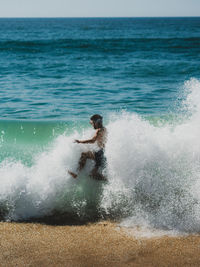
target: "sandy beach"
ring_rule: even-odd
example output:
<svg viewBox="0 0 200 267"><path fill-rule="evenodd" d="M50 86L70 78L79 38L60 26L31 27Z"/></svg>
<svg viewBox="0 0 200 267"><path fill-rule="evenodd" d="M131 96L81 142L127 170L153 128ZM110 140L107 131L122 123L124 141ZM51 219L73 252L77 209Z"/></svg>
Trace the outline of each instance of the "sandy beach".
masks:
<svg viewBox="0 0 200 267"><path fill-rule="evenodd" d="M150 239L144 238L136 238L132 235L128 235L124 229L119 227L114 223L105 221L103 222L80 226L55 226L33 223L13 223L1 222L0 225L0 262L0 266L86 266L163 266L200 266L200 235L192 235L180 237L155 237Z"/></svg>

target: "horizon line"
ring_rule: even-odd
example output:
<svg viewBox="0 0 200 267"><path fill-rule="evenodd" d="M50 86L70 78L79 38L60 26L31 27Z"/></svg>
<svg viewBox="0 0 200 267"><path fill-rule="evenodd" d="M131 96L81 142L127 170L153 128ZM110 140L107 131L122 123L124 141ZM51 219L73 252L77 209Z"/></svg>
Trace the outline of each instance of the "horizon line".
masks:
<svg viewBox="0 0 200 267"><path fill-rule="evenodd" d="M82 18L200 18L200 14L199 16L188 15L184 15L186 16L76 16L67 16L69 17L61 16L42 16L35 16L31 17L21 16L12 17L10 16L0 17L0 19L12 19L23 18L27 19L44 18L44 19L53 18L59 19L60 18L73 18L77 19Z"/></svg>

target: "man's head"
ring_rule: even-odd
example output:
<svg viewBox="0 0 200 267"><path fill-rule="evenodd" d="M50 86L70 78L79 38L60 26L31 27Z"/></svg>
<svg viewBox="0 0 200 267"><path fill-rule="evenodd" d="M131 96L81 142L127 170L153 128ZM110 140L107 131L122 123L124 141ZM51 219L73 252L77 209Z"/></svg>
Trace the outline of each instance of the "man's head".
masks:
<svg viewBox="0 0 200 267"><path fill-rule="evenodd" d="M102 128L103 126L103 120L102 122L103 118L101 115L97 114L94 115L90 117L90 121L94 128L95 129Z"/></svg>

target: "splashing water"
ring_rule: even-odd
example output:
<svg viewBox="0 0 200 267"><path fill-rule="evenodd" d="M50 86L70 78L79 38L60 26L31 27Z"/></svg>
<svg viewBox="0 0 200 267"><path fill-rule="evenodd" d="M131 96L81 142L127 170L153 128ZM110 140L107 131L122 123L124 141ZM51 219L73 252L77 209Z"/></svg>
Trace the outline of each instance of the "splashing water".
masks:
<svg viewBox="0 0 200 267"><path fill-rule="evenodd" d="M199 110L200 88L200 81L193 79L185 83L185 89L184 112L187 109L191 115L185 117L181 124L173 125L168 123L157 128L134 114L130 115L125 115L109 124L108 128L109 132L109 139L107 147L107 158L109 159L108 170L110 182L104 192L104 196L103 201L105 209L109 212L114 210L118 213L122 213L127 217L124 223L125 225L138 224L140 225L146 223L157 228L174 229L185 231L199 231L200 221L200 199L199 194L200 184L199 180L200 172L200 128L199 124L200 116Z"/></svg>
<svg viewBox="0 0 200 267"><path fill-rule="evenodd" d="M34 152L30 163L11 156L3 159L0 166L1 187L0 192L0 207L1 217L5 219L19 220L45 216L56 212L60 214L76 215L80 218L91 218L97 216L109 216L113 218L123 218L123 225L148 225L155 228L191 232L198 232L200 228L200 127L200 82L196 79L191 79L185 83L183 100L180 108L177 113L182 120L152 123L148 118L143 118L136 114L123 113L111 115L107 125L108 133L108 139L106 148L107 166L105 172L108 178L108 183L92 180L88 175L94 163L89 161L78 179L72 179L67 172L68 168L73 171L76 169L81 152L92 149L91 145L79 145L72 142L76 138L82 139L92 134L91 130L85 130L78 132L60 134L41 151ZM2 132L1 144L3 144L6 135L6 131Z"/></svg>

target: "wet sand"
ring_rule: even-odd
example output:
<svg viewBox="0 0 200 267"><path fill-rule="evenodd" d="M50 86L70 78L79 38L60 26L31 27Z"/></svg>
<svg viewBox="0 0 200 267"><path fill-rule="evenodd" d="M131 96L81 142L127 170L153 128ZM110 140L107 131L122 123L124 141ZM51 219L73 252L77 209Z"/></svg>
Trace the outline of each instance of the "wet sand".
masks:
<svg viewBox="0 0 200 267"><path fill-rule="evenodd" d="M181 237L158 237L149 239L139 238L139 239L127 234L123 229L116 226L116 224L108 222L94 223L89 225L79 226L55 226L33 223L12 223L0 222L0 266L81 266L85 267L96 266L172 266L200 266L200 235L192 235Z"/></svg>

